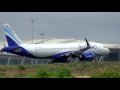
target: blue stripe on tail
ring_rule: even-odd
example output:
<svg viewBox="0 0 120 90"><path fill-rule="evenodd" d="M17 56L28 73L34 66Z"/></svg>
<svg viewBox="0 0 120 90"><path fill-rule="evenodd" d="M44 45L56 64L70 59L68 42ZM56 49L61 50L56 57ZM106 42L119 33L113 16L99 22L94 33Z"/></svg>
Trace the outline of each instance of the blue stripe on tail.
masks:
<svg viewBox="0 0 120 90"><path fill-rule="evenodd" d="M6 39L7 39L9 47L10 46L20 46L15 42L10 38L10 37L6 35Z"/></svg>
<svg viewBox="0 0 120 90"><path fill-rule="evenodd" d="M22 44L15 37L11 32L9 32L9 30L6 27L4 27L4 31L9 34L8 35L6 35L6 38L9 46L19 46L19 44ZM14 38L14 40L12 38ZM13 37L11 38L11 37ZM9 36L8 36L9 35Z"/></svg>

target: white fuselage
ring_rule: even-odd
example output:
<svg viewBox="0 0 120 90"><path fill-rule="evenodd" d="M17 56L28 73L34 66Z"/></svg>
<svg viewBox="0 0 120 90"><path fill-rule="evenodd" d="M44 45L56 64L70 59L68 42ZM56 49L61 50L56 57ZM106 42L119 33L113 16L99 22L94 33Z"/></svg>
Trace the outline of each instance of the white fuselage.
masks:
<svg viewBox="0 0 120 90"><path fill-rule="evenodd" d="M51 56L57 54L72 51L70 52L79 50L84 47L85 47L85 43L65 43L63 44L33 44L29 45L25 44L20 45L23 47L33 55L37 57L42 57L40 58ZM101 55L101 56L109 54L110 50L109 52L109 49L104 47L105 46L99 43L90 43L91 46L95 46L93 48L86 50L92 52L96 55Z"/></svg>

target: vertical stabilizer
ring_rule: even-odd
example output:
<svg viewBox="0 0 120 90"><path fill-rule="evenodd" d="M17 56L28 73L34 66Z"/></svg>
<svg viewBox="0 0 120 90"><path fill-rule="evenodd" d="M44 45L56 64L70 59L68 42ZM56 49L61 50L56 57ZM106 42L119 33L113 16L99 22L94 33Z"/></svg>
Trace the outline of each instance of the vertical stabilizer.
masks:
<svg viewBox="0 0 120 90"><path fill-rule="evenodd" d="M3 24L4 30L9 47L10 46L20 46L18 45L22 44L22 42L13 30L10 26L9 24Z"/></svg>

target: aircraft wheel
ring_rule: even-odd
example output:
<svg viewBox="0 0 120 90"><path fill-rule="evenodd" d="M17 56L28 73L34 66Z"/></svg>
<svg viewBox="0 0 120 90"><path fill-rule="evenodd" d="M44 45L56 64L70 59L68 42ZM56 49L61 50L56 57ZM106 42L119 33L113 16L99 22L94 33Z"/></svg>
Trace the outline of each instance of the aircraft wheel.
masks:
<svg viewBox="0 0 120 90"><path fill-rule="evenodd" d="M51 60L47 63L51 64L54 63L54 60Z"/></svg>

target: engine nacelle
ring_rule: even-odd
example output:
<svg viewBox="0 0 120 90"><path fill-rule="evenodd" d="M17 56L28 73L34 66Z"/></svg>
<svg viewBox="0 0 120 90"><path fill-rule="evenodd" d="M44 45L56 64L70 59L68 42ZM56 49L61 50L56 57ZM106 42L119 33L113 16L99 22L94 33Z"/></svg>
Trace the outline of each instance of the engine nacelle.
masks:
<svg viewBox="0 0 120 90"><path fill-rule="evenodd" d="M86 61L90 61L94 60L95 56L94 53L90 52L84 52L79 58L82 60Z"/></svg>

